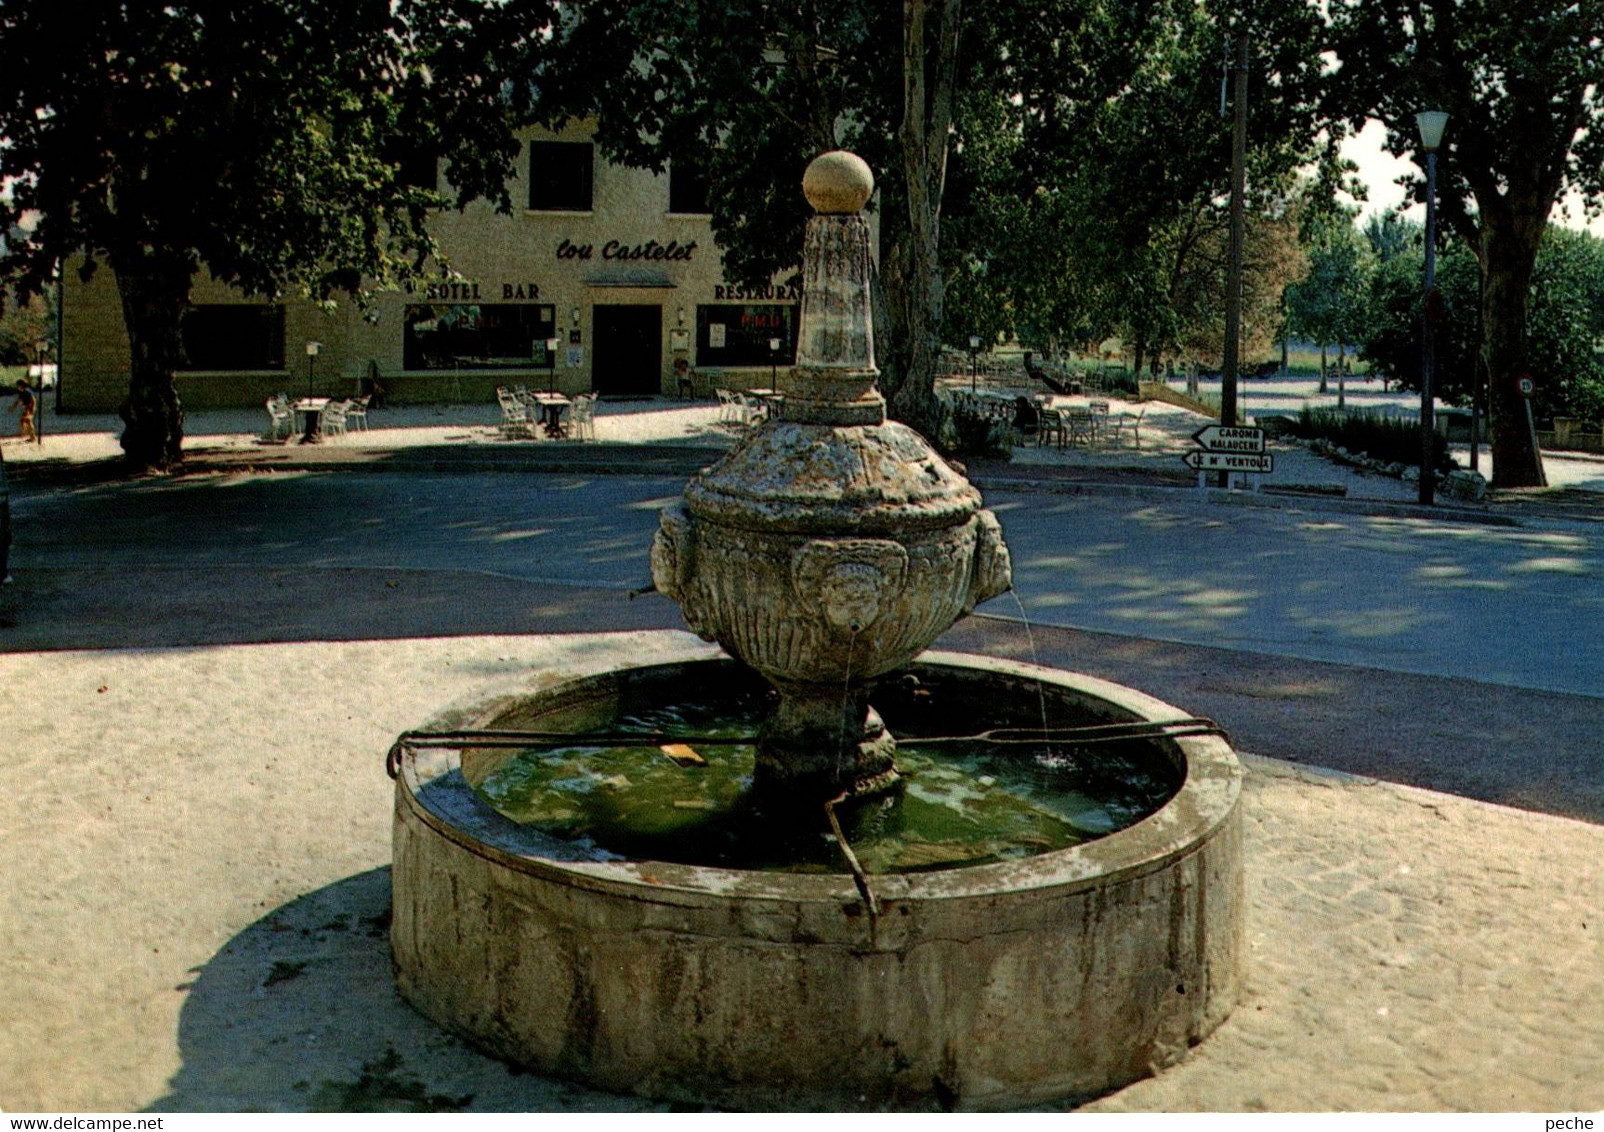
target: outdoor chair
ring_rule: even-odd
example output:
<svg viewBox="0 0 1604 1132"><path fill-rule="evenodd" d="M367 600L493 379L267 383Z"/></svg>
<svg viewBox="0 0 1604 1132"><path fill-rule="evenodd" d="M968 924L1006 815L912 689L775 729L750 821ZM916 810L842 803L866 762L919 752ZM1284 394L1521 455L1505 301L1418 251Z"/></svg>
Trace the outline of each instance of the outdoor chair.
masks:
<svg viewBox="0 0 1604 1132"><path fill-rule="evenodd" d="M504 387L498 387L497 395L502 417L500 426L503 436L510 438L534 438L535 434L534 422L530 418L528 407L509 390Z"/></svg>
<svg viewBox="0 0 1604 1132"><path fill-rule="evenodd" d="M1111 417L1107 423L1108 437L1111 446L1117 446L1122 436L1127 432L1133 437L1133 447L1140 451L1140 440L1139 427L1145 415L1145 408L1135 413L1122 413L1115 417Z"/></svg>
<svg viewBox="0 0 1604 1132"><path fill-rule="evenodd" d="M368 427L367 422L367 411L372 397L365 395L347 402L345 417L348 425L355 425L359 430L366 431Z"/></svg>
<svg viewBox="0 0 1604 1132"><path fill-rule="evenodd" d="M718 423L736 423L736 408L731 391L725 388L716 388L714 392L718 403L719 410L717 419Z"/></svg>
<svg viewBox="0 0 1604 1132"><path fill-rule="evenodd" d="M580 394L573 399L569 416L573 439L580 440L596 440L594 418L596 393Z"/></svg>
<svg viewBox="0 0 1604 1132"><path fill-rule="evenodd" d="M266 407L270 420L270 428L266 439L275 442L286 442L295 434L295 416L286 397L282 394L266 401ZM279 436L282 425L283 435Z"/></svg>
<svg viewBox="0 0 1604 1132"><path fill-rule="evenodd" d="M325 439L345 435L347 431L346 421L348 401L330 401L322 410L318 433Z"/></svg>
<svg viewBox="0 0 1604 1132"><path fill-rule="evenodd" d="M1082 444L1089 449L1096 446L1096 415L1086 410L1072 410L1065 415L1066 443L1071 446Z"/></svg>
<svg viewBox="0 0 1604 1132"><path fill-rule="evenodd" d="M1049 408L1043 408L1038 411L1036 431L1036 442L1038 447L1042 446L1050 437L1061 449L1065 443L1064 413L1060 410Z"/></svg>

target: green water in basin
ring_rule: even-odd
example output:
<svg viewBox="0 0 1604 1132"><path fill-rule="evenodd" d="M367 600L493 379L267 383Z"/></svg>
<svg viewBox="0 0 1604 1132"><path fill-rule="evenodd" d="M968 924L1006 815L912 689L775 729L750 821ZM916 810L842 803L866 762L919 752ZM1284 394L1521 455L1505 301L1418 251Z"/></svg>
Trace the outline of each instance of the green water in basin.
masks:
<svg viewBox="0 0 1604 1132"><path fill-rule="evenodd" d="M1065 848L1121 830L1160 808L1180 787L1180 773L1155 742L1141 740L1078 746L1001 746L978 741L926 743L894 724L904 787L893 794L836 809L845 833L865 872L876 874L927 871L1023 858ZM751 743L705 744L696 748L706 765L681 766L655 744L604 747L574 744L513 752L476 786L483 797L504 816L560 838L582 842L610 857L732 868L825 874L849 870L820 807L765 813L749 797L756 752ZM666 735L700 735L739 739L753 736L766 708L760 697L748 694L705 705L677 704L622 715L608 730Z"/></svg>

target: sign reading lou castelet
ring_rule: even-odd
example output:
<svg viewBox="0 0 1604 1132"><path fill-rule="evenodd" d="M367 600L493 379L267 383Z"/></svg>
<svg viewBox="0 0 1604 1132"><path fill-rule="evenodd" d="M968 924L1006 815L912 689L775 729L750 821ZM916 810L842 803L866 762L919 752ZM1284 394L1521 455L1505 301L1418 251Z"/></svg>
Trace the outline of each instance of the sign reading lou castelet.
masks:
<svg viewBox="0 0 1604 1132"><path fill-rule="evenodd" d="M661 243L653 238L642 243L626 244L618 240L610 240L601 245L601 259L611 261L664 262L685 262L691 260L698 245L694 240L683 244L676 240ZM573 259L588 261L595 257L595 244L577 244L564 237L556 246L555 255L559 261Z"/></svg>

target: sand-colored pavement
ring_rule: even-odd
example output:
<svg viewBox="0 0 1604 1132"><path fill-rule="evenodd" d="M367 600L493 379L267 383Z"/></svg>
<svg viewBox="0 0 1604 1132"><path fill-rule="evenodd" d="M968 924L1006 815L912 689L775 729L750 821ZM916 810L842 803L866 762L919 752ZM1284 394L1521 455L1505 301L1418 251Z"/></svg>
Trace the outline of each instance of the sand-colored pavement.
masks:
<svg viewBox="0 0 1604 1132"><path fill-rule="evenodd" d="M9 838L0 892L0 1105L11 1111L425 1107L513 1110L640 1107L642 1103L509 1071L443 1035L401 1003L390 979L386 936L391 788L379 761L393 735L464 702L619 661L704 653L708 648L681 632L603 635L484 636L14 654L0 657L0 817ZM1596 1110L1604 1106L1598 1051L1604 1048L1604 827L1294 766L1260 751L1247 758L1248 955L1244 998L1230 1020L1176 1068L1093 1103L1096 1109Z"/></svg>

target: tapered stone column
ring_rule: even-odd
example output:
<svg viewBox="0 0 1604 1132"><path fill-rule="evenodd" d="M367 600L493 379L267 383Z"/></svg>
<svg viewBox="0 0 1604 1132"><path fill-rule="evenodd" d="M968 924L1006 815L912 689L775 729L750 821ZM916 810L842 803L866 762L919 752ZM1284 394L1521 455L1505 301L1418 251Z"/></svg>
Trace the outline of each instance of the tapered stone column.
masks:
<svg viewBox="0 0 1604 1132"><path fill-rule="evenodd" d="M968 610L1010 586L1010 565L995 518L980 508L979 493L913 430L886 419L884 400L875 385L870 232L861 211L873 191L873 176L860 158L838 150L813 161L802 186L816 213L806 231L797 364L780 411L687 487L684 502L665 511L652 553L654 584L680 604L688 625L767 677L781 695L780 706L760 730L756 792L796 798L799 811L832 796L882 788L894 780L894 741L869 703L868 682L907 663Z"/></svg>

